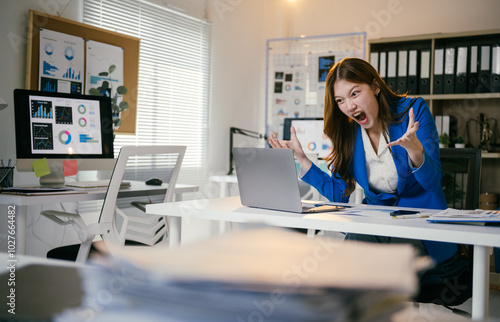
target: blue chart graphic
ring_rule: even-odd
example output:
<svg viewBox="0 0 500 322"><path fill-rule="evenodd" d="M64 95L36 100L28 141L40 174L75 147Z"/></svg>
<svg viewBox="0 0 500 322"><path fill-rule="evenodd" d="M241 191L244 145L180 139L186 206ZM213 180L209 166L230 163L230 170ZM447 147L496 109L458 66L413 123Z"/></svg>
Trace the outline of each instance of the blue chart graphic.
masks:
<svg viewBox="0 0 500 322"><path fill-rule="evenodd" d="M98 84L99 82L99 81L103 80L115 82L119 82L118 81L117 79L109 79L105 77L97 76L92 76L91 74L90 79L90 83L93 84Z"/></svg>
<svg viewBox="0 0 500 322"><path fill-rule="evenodd" d="M72 67L68 68L66 72L63 76L63 78L73 79L76 80L80 80L81 75L81 71L80 70L76 76L75 74L75 70L74 70Z"/></svg>
<svg viewBox="0 0 500 322"><path fill-rule="evenodd" d="M82 84L83 83L77 82L71 82L71 94L81 94L82 92L82 88L81 90Z"/></svg>
<svg viewBox="0 0 500 322"><path fill-rule="evenodd" d="M33 119L34 118L52 118L52 106L50 102L40 101L32 101L31 111Z"/></svg>
<svg viewBox="0 0 500 322"><path fill-rule="evenodd" d="M79 136L81 144L82 143L94 143L98 142L98 141L86 134L80 134Z"/></svg>
<svg viewBox="0 0 500 322"><path fill-rule="evenodd" d="M56 66L52 65L49 63L45 61L43 63L43 72L42 72L44 75L55 76L54 71L58 70L58 68Z"/></svg>
<svg viewBox="0 0 500 322"><path fill-rule="evenodd" d="M72 47L66 47L65 50L64 54L66 59L68 60L72 60L74 57L74 51Z"/></svg>
<svg viewBox="0 0 500 322"><path fill-rule="evenodd" d="M319 57L319 62L318 60L319 65L318 76L318 82L325 82L330 68L335 62L335 56L327 56L325 57Z"/></svg>
<svg viewBox="0 0 500 322"><path fill-rule="evenodd" d="M51 55L53 54L53 47L51 43L47 43L45 46L45 53L50 56Z"/></svg>
<svg viewBox="0 0 500 322"><path fill-rule="evenodd" d="M57 83L51 79L46 78L42 78L42 86L41 90L47 92L57 92Z"/></svg>

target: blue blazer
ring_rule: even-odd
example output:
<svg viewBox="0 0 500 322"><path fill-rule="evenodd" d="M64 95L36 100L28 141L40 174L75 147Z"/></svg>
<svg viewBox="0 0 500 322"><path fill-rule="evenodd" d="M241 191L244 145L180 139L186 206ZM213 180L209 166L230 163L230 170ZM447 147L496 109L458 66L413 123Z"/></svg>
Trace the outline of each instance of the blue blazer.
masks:
<svg viewBox="0 0 500 322"><path fill-rule="evenodd" d="M350 170L356 181L364 190L365 196L363 203L378 205L440 209L446 209L447 205L441 185L442 179L442 173L439 149L439 138L434 120L426 103L422 98L416 98L412 106L415 116L415 122L419 121L419 128L417 136L424 148L424 163L417 169L410 166L407 152L402 146L392 146L392 153L398 174L398 181L396 193L392 194L386 193L378 193L370 191L368 181L364 148L362 140L361 128L358 124L355 141L354 158ZM312 185L324 196L331 201L340 202L349 202L349 197L343 196L343 192L346 188L346 182L339 177L330 176L313 164L309 171L301 179ZM428 241L424 241L429 256L439 263L451 257L457 250L456 244ZM403 136L408 127L409 117L405 117L404 122L391 124L389 128L389 134L392 141ZM398 114L406 110L411 102L411 98L402 98L392 110L393 115Z"/></svg>

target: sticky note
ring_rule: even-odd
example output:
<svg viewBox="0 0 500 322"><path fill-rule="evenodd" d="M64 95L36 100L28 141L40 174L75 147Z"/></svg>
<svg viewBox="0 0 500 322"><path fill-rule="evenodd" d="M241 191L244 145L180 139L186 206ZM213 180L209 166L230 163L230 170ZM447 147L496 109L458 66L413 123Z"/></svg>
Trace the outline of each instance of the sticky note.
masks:
<svg viewBox="0 0 500 322"><path fill-rule="evenodd" d="M77 160L63 160L63 164L64 176L69 176L76 175L78 171L78 169Z"/></svg>
<svg viewBox="0 0 500 322"><path fill-rule="evenodd" d="M36 176L36 178L47 175L51 173L49 167L46 157L42 159L36 160L31 163Z"/></svg>

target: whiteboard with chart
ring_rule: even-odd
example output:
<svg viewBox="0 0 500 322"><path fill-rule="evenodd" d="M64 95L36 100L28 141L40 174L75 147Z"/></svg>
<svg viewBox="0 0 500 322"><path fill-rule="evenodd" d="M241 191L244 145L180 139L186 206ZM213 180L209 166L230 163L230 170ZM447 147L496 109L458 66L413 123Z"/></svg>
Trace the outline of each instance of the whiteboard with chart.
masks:
<svg viewBox="0 0 500 322"><path fill-rule="evenodd" d="M267 42L266 109L266 133L274 133L278 138L283 139L284 118L308 118L323 117L323 104L326 78L329 68L335 63L347 57L354 57L365 58L365 51L366 33L352 33L349 34L292 38L270 39Z"/></svg>

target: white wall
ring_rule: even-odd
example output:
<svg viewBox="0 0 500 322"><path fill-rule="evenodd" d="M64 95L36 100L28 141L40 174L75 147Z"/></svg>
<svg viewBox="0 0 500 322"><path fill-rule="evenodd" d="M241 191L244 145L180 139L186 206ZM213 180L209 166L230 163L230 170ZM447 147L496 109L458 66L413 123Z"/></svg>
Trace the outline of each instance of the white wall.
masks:
<svg viewBox="0 0 500 322"><path fill-rule="evenodd" d="M0 111L0 158L15 160L16 156L14 135L15 131L14 122L14 115L13 90L17 88L25 88L27 29L28 10L31 9L37 11L55 15L61 14L62 17L70 19L77 20L80 14L81 8L80 0L23 0L19 1L5 0L0 0L0 43L2 44L0 48L0 95L9 105L7 109ZM14 180L18 183L26 183L36 182L34 173L18 173L17 170L14 174Z"/></svg>
<svg viewBox="0 0 500 322"><path fill-rule="evenodd" d="M214 39L212 109L210 125L210 156L209 165L212 173L227 173L228 163L229 127L234 126L255 131L263 132L265 128L265 54L266 40L272 38L325 35L366 31L368 39L388 37L447 32L458 32L475 30L500 29L500 0L418 0L380 0L360 1L338 0L296 0L292 3L287 0L208 0L209 19L213 22ZM219 12L215 9L219 3ZM221 9L220 4L226 5Z"/></svg>

